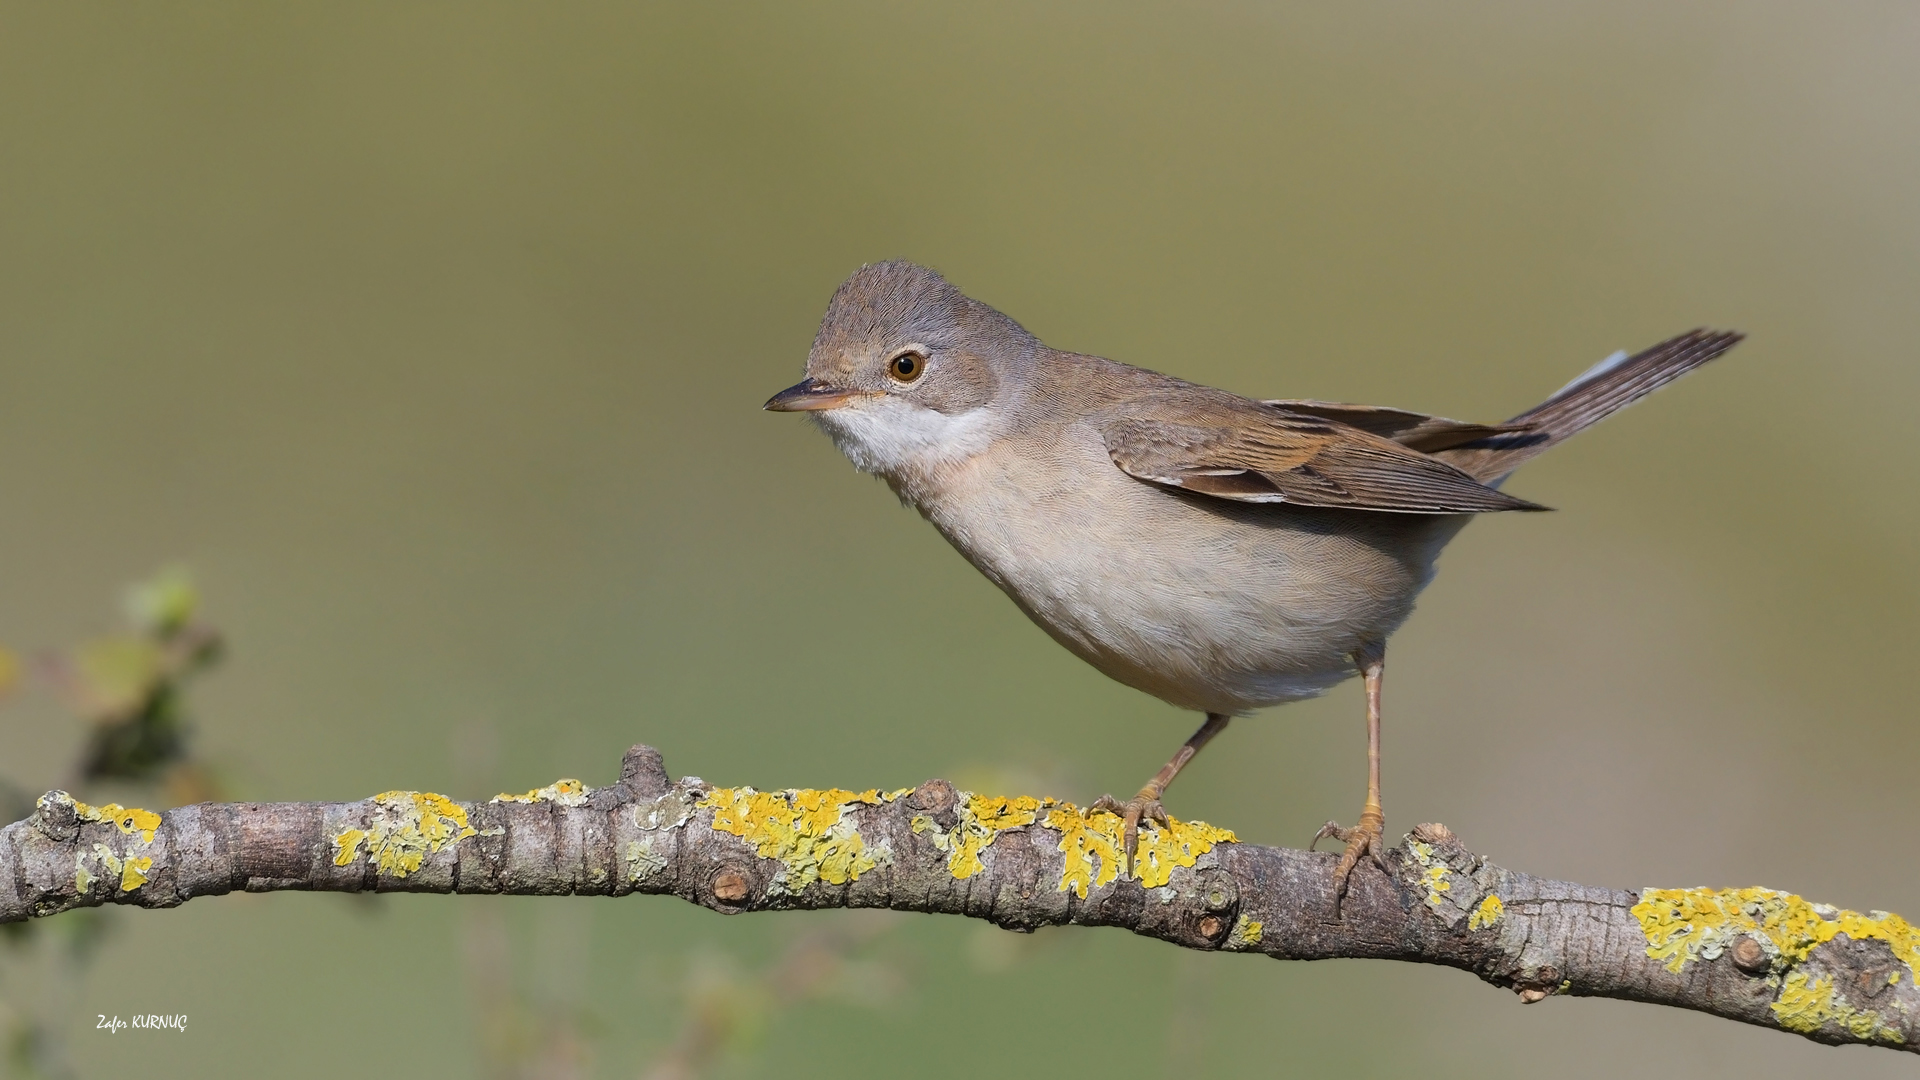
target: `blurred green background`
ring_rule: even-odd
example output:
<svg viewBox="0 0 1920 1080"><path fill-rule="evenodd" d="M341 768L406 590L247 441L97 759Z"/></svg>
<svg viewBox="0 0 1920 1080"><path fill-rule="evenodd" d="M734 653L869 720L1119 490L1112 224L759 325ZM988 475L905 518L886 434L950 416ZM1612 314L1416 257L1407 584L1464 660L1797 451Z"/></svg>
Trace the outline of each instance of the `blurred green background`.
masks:
<svg viewBox="0 0 1920 1080"><path fill-rule="evenodd" d="M660 746L672 771L733 785L899 787L934 776L1080 799L1136 786L1196 721L1075 661L808 424L757 407L796 377L831 289L860 263L899 255L930 264L1049 341L1259 396L1324 397L1496 420L1531 405L1597 358L1706 323L1752 334L1733 355L1525 469L1510 489L1561 512L1481 521L1462 535L1391 654L1386 771L1390 828L1436 819L1506 866L1612 887L1767 884L1831 903L1920 914L1913 793L1920 743L1907 672L1920 637L1914 347L1920 272L1920 13L1911 4L823 5L2 5L0 19L0 642L29 650L108 629L120 586L174 560L191 567L232 656L194 691L195 747L237 798L339 800L404 786L475 798L571 776L606 784L631 742ZM1911 1076L1912 1061L1624 1002L1553 1000L1531 1008L1454 970L1191 955L1109 930L1015 936L953 919L783 915L728 919L670 900L281 896L206 898L173 912L119 912L56 1022L78 1074L335 1076L344 1064L396 1075L647 1076L703 1010L737 1011L716 1075L1526 1075ZM1352 686L1240 724L1173 789L1171 809L1289 846L1358 809L1365 778L1359 692ZM0 712L0 777L35 792L66 777L86 733L46 693L18 693ZM797 937L861 938L822 990L780 981ZM94 1032L96 1014L188 1013L187 1033Z"/></svg>

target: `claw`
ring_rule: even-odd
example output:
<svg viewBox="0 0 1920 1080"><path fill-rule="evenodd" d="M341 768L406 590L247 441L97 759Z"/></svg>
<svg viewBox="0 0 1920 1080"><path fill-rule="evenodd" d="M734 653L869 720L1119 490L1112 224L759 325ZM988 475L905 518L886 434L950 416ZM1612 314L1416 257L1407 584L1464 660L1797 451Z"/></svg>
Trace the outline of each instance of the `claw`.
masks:
<svg viewBox="0 0 1920 1080"><path fill-rule="evenodd" d="M1139 827L1143 819L1160 828L1170 828L1170 820L1159 800L1142 793L1123 804L1109 795L1103 795L1088 808L1088 814L1102 810L1122 817L1122 879L1132 877L1137 848Z"/></svg>
<svg viewBox="0 0 1920 1080"><path fill-rule="evenodd" d="M1344 839L1341 835L1346 830L1335 821L1329 820L1318 830L1310 842L1307 850L1312 851L1316 850L1317 843L1326 838Z"/></svg>
<svg viewBox="0 0 1920 1080"><path fill-rule="evenodd" d="M1335 870L1334 916L1340 918L1341 903L1348 890L1350 875L1363 855L1369 856L1375 865L1384 873L1391 874L1384 859L1384 818L1376 808L1370 807L1362 813L1357 825L1348 829L1331 820L1322 826L1308 847L1311 851L1320 840L1331 837L1344 842L1345 846Z"/></svg>

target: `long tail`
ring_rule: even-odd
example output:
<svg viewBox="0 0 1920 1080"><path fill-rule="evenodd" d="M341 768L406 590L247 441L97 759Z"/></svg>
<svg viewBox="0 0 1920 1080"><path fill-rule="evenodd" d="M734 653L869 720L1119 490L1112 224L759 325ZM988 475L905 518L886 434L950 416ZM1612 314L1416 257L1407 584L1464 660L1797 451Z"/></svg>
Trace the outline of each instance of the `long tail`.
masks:
<svg viewBox="0 0 1920 1080"><path fill-rule="evenodd" d="M1741 332L1697 329L1630 356L1618 352L1587 371L1544 402L1507 422L1523 430L1486 437L1432 454L1485 483L1495 484L1522 464L1578 432L1660 388L1727 351L1745 337Z"/></svg>

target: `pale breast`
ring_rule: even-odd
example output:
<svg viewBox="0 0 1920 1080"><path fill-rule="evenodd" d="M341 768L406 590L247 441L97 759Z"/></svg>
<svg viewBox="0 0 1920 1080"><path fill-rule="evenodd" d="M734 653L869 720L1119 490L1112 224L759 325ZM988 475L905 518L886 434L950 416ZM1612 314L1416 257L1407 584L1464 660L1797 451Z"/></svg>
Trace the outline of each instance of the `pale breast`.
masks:
<svg viewBox="0 0 1920 1080"><path fill-rule="evenodd" d="M1045 441L1009 439L901 490L960 551L1055 639L1109 676L1182 707L1228 714L1317 695L1353 674L1352 651L1385 638L1407 617L1440 549L1468 519L1245 504L1180 493L1128 477L1113 466L1097 433L1074 426Z"/></svg>

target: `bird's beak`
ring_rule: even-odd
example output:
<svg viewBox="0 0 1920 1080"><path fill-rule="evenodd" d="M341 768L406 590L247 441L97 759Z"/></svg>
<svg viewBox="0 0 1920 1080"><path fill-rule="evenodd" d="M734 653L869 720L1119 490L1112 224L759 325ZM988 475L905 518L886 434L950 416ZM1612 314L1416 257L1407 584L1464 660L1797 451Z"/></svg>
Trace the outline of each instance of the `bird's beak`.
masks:
<svg viewBox="0 0 1920 1080"><path fill-rule="evenodd" d="M855 399L868 396L866 391L835 389L810 377L773 396L763 406L764 410L785 412L829 410L842 406Z"/></svg>

